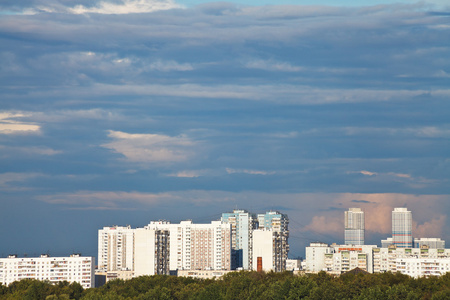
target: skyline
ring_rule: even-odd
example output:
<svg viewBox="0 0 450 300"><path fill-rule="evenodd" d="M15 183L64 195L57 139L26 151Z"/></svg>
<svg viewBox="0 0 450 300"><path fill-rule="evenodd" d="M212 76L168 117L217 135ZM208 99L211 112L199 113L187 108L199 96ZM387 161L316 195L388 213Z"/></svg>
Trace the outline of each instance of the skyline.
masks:
<svg viewBox="0 0 450 300"><path fill-rule="evenodd" d="M391 232L391 212L394 207L408 207L413 216L413 236L449 238L450 186L450 102L450 6L442 1L412 2L365 1L359 6L328 6L332 1L320 1L315 5L278 5L266 0L260 7L252 1L233 3L197 1L86 1L46 0L8 1L0 3L0 235L3 240L0 254L47 253L66 255L71 251L96 256L97 229L110 225L144 226L151 220L165 219L175 222L189 218L198 223L220 218L221 213L240 207L256 213L273 209L289 215L291 256L304 256L304 247L317 238L325 242L344 238L344 210L359 205L365 212L366 245L386 238Z"/></svg>

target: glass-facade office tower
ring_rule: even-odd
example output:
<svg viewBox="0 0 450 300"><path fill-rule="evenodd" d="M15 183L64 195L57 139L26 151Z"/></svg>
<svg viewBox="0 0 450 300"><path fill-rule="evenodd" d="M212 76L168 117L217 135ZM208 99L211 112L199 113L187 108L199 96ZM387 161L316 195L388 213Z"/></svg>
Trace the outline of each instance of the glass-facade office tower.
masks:
<svg viewBox="0 0 450 300"><path fill-rule="evenodd" d="M364 237L365 225L364 212L359 208L349 208L349 210L345 212L345 244L350 245L364 245Z"/></svg>
<svg viewBox="0 0 450 300"><path fill-rule="evenodd" d="M392 231L393 245L403 248L412 248L412 216L411 211L408 211L407 208L394 208L394 211L392 211Z"/></svg>

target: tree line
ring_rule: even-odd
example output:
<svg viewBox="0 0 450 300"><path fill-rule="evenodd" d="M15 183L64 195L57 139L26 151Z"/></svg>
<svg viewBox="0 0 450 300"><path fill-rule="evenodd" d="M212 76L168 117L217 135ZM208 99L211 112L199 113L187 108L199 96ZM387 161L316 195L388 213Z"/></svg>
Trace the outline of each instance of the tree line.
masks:
<svg viewBox="0 0 450 300"><path fill-rule="evenodd" d="M199 279L162 275L137 277L126 281L118 279L110 281L100 288L83 289L80 284L76 283L61 282L55 285L48 282L27 279L11 283L9 286L0 285L0 299L49 300L67 299L98 300L115 300L130 299L134 300L155 299L215 299L307 299L311 300L342 299L356 299L360 300L383 299L428 299L433 300L450 299L450 273L439 277L420 278L416 279L399 273L367 274L348 274L337 277L322 273L299 276L294 275L290 272L278 273L249 272L242 271L228 274L219 279Z"/></svg>

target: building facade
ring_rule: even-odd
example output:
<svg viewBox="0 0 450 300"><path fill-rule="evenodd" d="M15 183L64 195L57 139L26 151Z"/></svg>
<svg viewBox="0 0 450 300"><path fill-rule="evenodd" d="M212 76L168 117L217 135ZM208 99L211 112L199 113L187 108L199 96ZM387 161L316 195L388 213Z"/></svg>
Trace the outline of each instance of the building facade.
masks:
<svg viewBox="0 0 450 300"><path fill-rule="evenodd" d="M132 229L131 226L112 226L110 227L105 227L98 231L98 272L119 271L130 271L134 270L134 235L135 229Z"/></svg>
<svg viewBox="0 0 450 300"><path fill-rule="evenodd" d="M365 222L364 213L360 208L349 208L349 210L345 212L345 244L350 245L364 245L365 226Z"/></svg>
<svg viewBox="0 0 450 300"><path fill-rule="evenodd" d="M231 224L224 224L220 221L214 221L209 224L195 224L190 221L183 221L178 224L172 224L166 221L159 221L157 222L152 222L143 228L154 230L167 230L170 236L169 241L170 261L169 266L170 270L231 270Z"/></svg>
<svg viewBox="0 0 450 300"><path fill-rule="evenodd" d="M287 259L286 262L286 271L296 271L301 270L301 261L303 261L299 258L297 259Z"/></svg>
<svg viewBox="0 0 450 300"><path fill-rule="evenodd" d="M252 270L252 246L253 230L257 228L257 222L256 215L250 213L244 210L235 210L231 213L223 213L221 219L222 223L231 225L231 229L232 249L233 249L232 269L237 269L241 268L245 270Z"/></svg>
<svg viewBox="0 0 450 300"><path fill-rule="evenodd" d="M318 242L314 242L306 247L305 255L306 253L305 264L305 271L308 273L317 273L321 271L325 270L325 254L333 253L333 248L328 245L329 244Z"/></svg>
<svg viewBox="0 0 450 300"><path fill-rule="evenodd" d="M95 286L95 258L82 256L75 254L68 257L51 257L48 255L43 255L34 258L30 257L19 258L17 255L11 255L7 258L0 258L0 282L4 285L9 285L10 283L24 279L32 279L49 281L54 284L64 281L79 283L83 288L90 288Z"/></svg>
<svg viewBox="0 0 450 300"><path fill-rule="evenodd" d="M325 254L325 267L324 271L330 274L337 275L344 273L356 268L360 268L366 272L369 266L368 261L371 255L357 250L344 250L342 251Z"/></svg>
<svg viewBox="0 0 450 300"><path fill-rule="evenodd" d="M253 231L253 270L260 271L267 271L281 272L286 270L286 262L288 255L288 248L283 233L269 229L259 229Z"/></svg>
<svg viewBox="0 0 450 300"><path fill-rule="evenodd" d="M134 260L135 263L134 276L151 275L168 275L169 273L170 248L169 231L165 230L153 230L141 228L135 229L135 237Z"/></svg>
<svg viewBox="0 0 450 300"><path fill-rule="evenodd" d="M392 233L393 245L403 248L412 248L412 216L411 211L408 211L407 208L395 208L392 212Z"/></svg>
<svg viewBox="0 0 450 300"><path fill-rule="evenodd" d="M357 267L370 273L373 273L373 260L372 251L378 246L374 245L342 245L334 244L330 245L323 243L318 242L314 243L311 243L309 247L306 247L306 267L305 271L308 273L316 273L323 271L337 275L351 270Z"/></svg>
<svg viewBox="0 0 450 300"><path fill-rule="evenodd" d="M289 220L288 216L277 211L270 211L263 214L257 214L258 226L259 230L271 230L273 233L274 244L277 248L274 258L275 260L274 271L284 271L286 267L286 261L288 257L289 249L289 241L288 243L289 235ZM252 267L255 269L255 266Z"/></svg>
<svg viewBox="0 0 450 300"><path fill-rule="evenodd" d="M441 240L440 238L415 238L414 241L414 248L420 248L426 246L429 248L436 249L444 249L445 247L445 240Z"/></svg>
<svg viewBox="0 0 450 300"><path fill-rule="evenodd" d="M269 211L271 212L267 212L264 214L258 214L257 216L258 224L258 228L261 229L273 229L274 231L287 233L287 238L289 232L288 228L289 220L288 216L277 211Z"/></svg>
<svg viewBox="0 0 450 300"><path fill-rule="evenodd" d="M437 276L442 275L450 271L450 249L431 249L425 246L421 248L404 248L393 246L386 248L377 248L373 249L373 263L374 273L393 272L393 273L398 272L416 278L420 277Z"/></svg>

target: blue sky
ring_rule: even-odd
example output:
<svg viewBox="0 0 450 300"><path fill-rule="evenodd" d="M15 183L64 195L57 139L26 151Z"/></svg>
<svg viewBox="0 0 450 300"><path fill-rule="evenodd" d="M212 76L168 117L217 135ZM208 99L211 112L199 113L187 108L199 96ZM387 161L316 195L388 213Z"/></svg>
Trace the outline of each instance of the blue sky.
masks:
<svg viewBox="0 0 450 300"><path fill-rule="evenodd" d="M412 212L414 237L441 237L449 240L450 183L450 9L443 1L425 2L399 1L395 3L367 1L355 6L345 2L314 2L281 2L256 5L252 2L187 2L139 0L107 1L30 0L17 2L7 0L0 4L0 214L1 256L11 253L67 255L74 251L97 256L97 229L111 225L145 226L151 220L166 219L176 222L186 219L202 222L218 219L222 213L239 207L257 213L276 208L290 217L291 256L304 255L304 247L312 241L343 242L343 212L350 207L362 207L366 212L367 243L377 243L390 235L390 213L394 207L407 206Z"/></svg>

